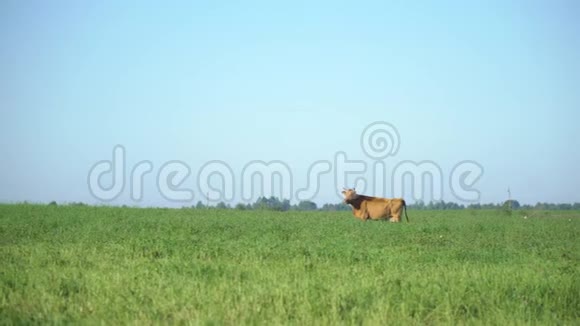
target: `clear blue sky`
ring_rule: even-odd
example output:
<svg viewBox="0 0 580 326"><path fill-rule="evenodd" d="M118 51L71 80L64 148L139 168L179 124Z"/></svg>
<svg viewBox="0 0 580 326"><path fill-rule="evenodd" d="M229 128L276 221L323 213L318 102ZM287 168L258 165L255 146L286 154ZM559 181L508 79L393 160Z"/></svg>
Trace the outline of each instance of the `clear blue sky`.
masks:
<svg viewBox="0 0 580 326"><path fill-rule="evenodd" d="M205 162L217 159L230 163L237 175L249 160L281 160L288 163L298 177L295 187L303 187L310 162L331 159L339 149L353 159L366 159L359 145L362 128L374 121L387 121L397 127L401 137L401 148L394 160L431 160L441 165L445 174L460 160L478 161L486 171L477 185L483 203L505 200L508 185L514 197L524 203L580 201L580 130L580 1L477 1L275 2L235 2L5 1L0 2L0 201L81 201L95 203L87 188L87 172L96 161L110 159L113 146L121 143L127 150L129 165L141 160L152 160L155 170L170 159L187 162L194 172ZM154 178L150 176L142 205L174 205L163 200L153 188ZM337 202L332 183L325 181L316 202ZM131 203L126 192L114 203ZM185 185L196 190L196 181L190 178ZM454 200L447 192L444 199Z"/></svg>

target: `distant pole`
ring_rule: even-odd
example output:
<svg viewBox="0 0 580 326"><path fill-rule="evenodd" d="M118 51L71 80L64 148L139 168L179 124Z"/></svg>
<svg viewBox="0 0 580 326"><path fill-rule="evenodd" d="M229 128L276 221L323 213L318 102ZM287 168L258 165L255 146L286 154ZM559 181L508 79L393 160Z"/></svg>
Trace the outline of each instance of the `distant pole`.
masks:
<svg viewBox="0 0 580 326"><path fill-rule="evenodd" d="M512 207L511 194L511 192L509 185L507 190L508 192L508 208L511 212Z"/></svg>

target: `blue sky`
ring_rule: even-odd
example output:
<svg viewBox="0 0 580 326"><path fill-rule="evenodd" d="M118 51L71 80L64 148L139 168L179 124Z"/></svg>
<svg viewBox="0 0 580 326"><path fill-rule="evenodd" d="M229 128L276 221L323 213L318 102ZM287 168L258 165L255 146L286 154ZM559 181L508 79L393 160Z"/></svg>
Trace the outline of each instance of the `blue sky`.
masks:
<svg viewBox="0 0 580 326"><path fill-rule="evenodd" d="M88 192L87 172L97 161L109 159L116 144L125 146L129 167L142 160L151 160L155 172L165 162L178 159L189 164L193 174L182 186L194 189L196 200L204 200L196 186L195 173L204 163L215 159L229 163L238 178L244 165L253 160L281 160L291 166L297 188L304 186L308 167L316 160L332 160L337 151L345 151L349 158L370 161L359 147L362 130L373 121L389 121L400 133L400 151L386 164L391 166L402 160L437 162L446 177L457 161L476 160L486 171L475 186L481 193L481 202L498 202L506 199L509 186L513 197L525 203L580 201L580 151L580 90L580 3L576 1L465 1L287 2L206 2L32 1L1 1L0 15L0 201L66 202L77 201L100 203ZM125 191L113 204L180 206L188 203L170 203L156 192L154 174L146 177L144 201L135 204ZM338 202L331 178L324 178L315 202ZM449 191L445 191L444 200L455 200Z"/></svg>

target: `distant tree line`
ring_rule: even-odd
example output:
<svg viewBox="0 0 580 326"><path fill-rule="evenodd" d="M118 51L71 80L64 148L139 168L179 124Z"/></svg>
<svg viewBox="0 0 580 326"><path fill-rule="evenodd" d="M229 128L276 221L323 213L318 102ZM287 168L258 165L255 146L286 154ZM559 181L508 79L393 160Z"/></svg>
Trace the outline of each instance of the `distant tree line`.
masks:
<svg viewBox="0 0 580 326"><path fill-rule="evenodd" d="M210 209L214 208L221 209L254 210L287 211L350 211L351 207L341 202L333 204L327 203L319 207L315 202L306 200L293 204L287 199L282 200L273 196L271 197L260 197L253 203L239 203L233 206L224 202L220 202L215 205L207 205L200 201L195 205L182 208L205 209ZM521 204L516 200L508 200L502 203L475 203L467 205L459 204L453 202L437 201L432 201L427 204L420 200L412 204L408 204L408 209L413 210L439 210L484 209L517 210L580 210L580 203L553 203L539 202L534 205L526 204ZM89 206L82 202L71 202L64 205L69 206ZM47 205L52 206L58 206L57 201L52 201ZM29 204L26 201L22 204ZM124 204L123 207L128 207Z"/></svg>
<svg viewBox="0 0 580 326"><path fill-rule="evenodd" d="M223 202L219 202L215 206L209 205L205 205L200 201L191 208L200 209L214 208L225 209L250 210L292 211L348 211L352 209L349 205L342 203L331 204L327 203L319 207L313 201L304 200L292 205L289 200L285 199L282 200L273 196L271 197L260 197L253 203L239 203L233 206ZM412 204L408 204L408 208L412 210L449 210L472 209L507 209L511 210L524 209L553 210L580 210L580 203L575 203L571 204L567 203L558 204L554 203L545 203L539 202L535 205L521 204L516 200L509 200L502 203L487 203L483 204L477 203L466 205L442 201L432 201L426 204L420 200Z"/></svg>
<svg viewBox="0 0 580 326"><path fill-rule="evenodd" d="M285 199L280 199L271 195L271 197L260 197L253 203L239 203L234 206L232 206L224 202L218 202L215 206L202 204L204 203L200 201L191 208L200 209L214 208L223 209L252 210L290 211L313 211L317 210L328 211L351 210L349 206L342 203L338 204L325 204L321 207L318 207L316 203L308 200L300 201L295 204L291 204L289 200Z"/></svg>
<svg viewBox="0 0 580 326"><path fill-rule="evenodd" d="M547 203L539 202L534 205L526 204L521 204L516 200L508 200L503 203L493 204L471 204L466 207L469 209L497 209L499 208L517 210L519 209L524 210L528 210L532 209L541 210L580 210L580 203Z"/></svg>

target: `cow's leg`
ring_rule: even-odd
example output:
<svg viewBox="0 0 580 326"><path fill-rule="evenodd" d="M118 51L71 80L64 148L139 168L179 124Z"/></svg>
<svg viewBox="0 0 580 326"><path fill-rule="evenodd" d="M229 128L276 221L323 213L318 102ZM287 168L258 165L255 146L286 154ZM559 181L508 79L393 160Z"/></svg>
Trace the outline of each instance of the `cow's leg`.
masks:
<svg viewBox="0 0 580 326"><path fill-rule="evenodd" d="M360 217L363 222L367 222L365 221L370 218L370 215L367 209L366 210L366 205L363 204L360 211Z"/></svg>
<svg viewBox="0 0 580 326"><path fill-rule="evenodd" d="M395 223L400 222L400 213L401 212L392 214L390 221L391 222Z"/></svg>
<svg viewBox="0 0 580 326"><path fill-rule="evenodd" d="M363 211L365 212L362 212L361 216L361 220L364 222L366 222L370 217L368 213L369 212Z"/></svg>

